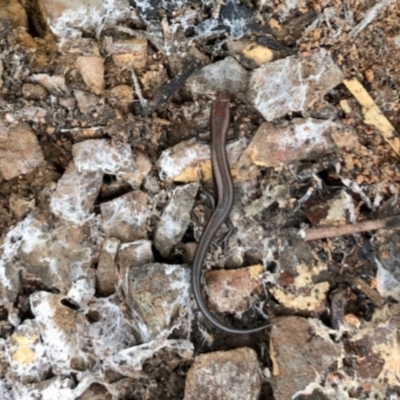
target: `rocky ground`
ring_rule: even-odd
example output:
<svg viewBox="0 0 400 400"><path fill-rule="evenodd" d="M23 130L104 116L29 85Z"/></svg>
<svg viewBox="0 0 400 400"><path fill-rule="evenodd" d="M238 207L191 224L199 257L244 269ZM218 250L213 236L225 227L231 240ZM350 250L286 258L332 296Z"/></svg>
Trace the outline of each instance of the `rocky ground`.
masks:
<svg viewBox="0 0 400 400"><path fill-rule="evenodd" d="M219 399L397 399L400 394L400 346L397 332L400 323L399 220L400 90L400 3L395 0L368 1L196 0L89 1L1 0L0 5L0 395L1 399ZM190 278L193 255L201 233L213 210L204 191L213 189L208 137L210 109L218 91L229 95L232 115L230 135L239 139L226 145L236 192L231 218L235 229L225 249L217 243L211 246L204 268L208 305L227 324L245 329L268 323L269 329L252 335L230 335L215 328L201 315L191 295Z"/></svg>

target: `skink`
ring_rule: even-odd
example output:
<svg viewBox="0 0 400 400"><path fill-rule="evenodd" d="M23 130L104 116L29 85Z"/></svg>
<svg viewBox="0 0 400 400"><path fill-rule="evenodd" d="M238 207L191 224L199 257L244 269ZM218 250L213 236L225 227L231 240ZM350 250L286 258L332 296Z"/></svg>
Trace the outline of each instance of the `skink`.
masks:
<svg viewBox="0 0 400 400"><path fill-rule="evenodd" d="M214 315L210 311L206 303L201 290L202 270L205 258L212 240L217 230L225 221L228 217L232 207L234 199L234 190L227 157L226 146L227 135L230 122L230 115L229 100L225 95L220 93L214 103L212 109L210 121L211 131L211 161L217 189L217 203L214 212L209 221L202 234L194 257L192 275L192 288L194 296L201 311L204 315L213 325L226 332L234 334L249 334L261 331L269 326L263 326L250 329L240 329L231 327L223 323Z"/></svg>

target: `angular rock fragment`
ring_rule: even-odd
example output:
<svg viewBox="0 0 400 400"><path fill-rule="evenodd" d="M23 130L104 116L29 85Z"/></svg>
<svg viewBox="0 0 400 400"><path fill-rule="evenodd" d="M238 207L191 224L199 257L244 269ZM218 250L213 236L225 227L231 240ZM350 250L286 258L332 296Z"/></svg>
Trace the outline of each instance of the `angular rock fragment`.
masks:
<svg viewBox="0 0 400 400"><path fill-rule="evenodd" d="M239 348L234 350L224 352L221 351L198 355L188 373L186 378L185 393L184 400L208 400L213 398L221 400L258 400L260 395L261 387L261 373L255 350L248 348Z"/></svg>
<svg viewBox="0 0 400 400"><path fill-rule="evenodd" d="M303 318L290 316L292 317L280 317L274 320L270 336L270 354L273 364L272 371L273 375L271 382L276 400L285 400L293 398L300 391L312 384L322 374L328 374L330 366L338 359L341 353L340 345L333 342L329 337L329 333L327 331L324 336L315 334L317 329L309 320Z"/></svg>
<svg viewBox="0 0 400 400"><path fill-rule="evenodd" d="M187 229L191 220L190 217L190 213L193 207L196 194L198 190L198 183L195 183L175 188L170 201L164 210L156 229L154 240L154 244L163 257L168 257L169 254L174 245L175 245L181 240Z"/></svg>
<svg viewBox="0 0 400 400"><path fill-rule="evenodd" d="M262 288L262 282L264 267L261 265L251 267L227 270L226 269L209 271L205 274L208 296L210 303L216 311L232 313L239 317L248 309L250 296L255 292Z"/></svg>
<svg viewBox="0 0 400 400"><path fill-rule="evenodd" d="M106 174L116 175L121 172L132 172L136 170L131 148L128 144L120 142L111 143L110 141L103 139L90 139L74 144L72 148L72 154L74 158L74 164L79 172L93 172L100 171Z"/></svg>
<svg viewBox="0 0 400 400"><path fill-rule="evenodd" d="M182 182L186 183L199 181L199 174L204 182L210 179L212 175L210 157L210 145L197 143L195 139L191 139L186 141L183 141L174 146L163 151L157 162L159 170L159 175L161 180L172 180L176 182ZM235 166L247 143L246 139L241 139L227 145L228 158L230 165ZM201 169L201 175L199 172Z"/></svg>
<svg viewBox="0 0 400 400"><path fill-rule="evenodd" d="M87 91L79 90L74 90L74 94L77 104L79 111L83 114L90 114L96 112L98 108L99 104L99 98L94 94Z"/></svg>
<svg viewBox="0 0 400 400"><path fill-rule="evenodd" d="M123 69L128 69L133 68L138 71L142 71L146 67L148 53L147 50L147 40L143 38L131 38L133 39L123 40L117 41L112 44L112 57L115 64L119 67Z"/></svg>
<svg viewBox="0 0 400 400"><path fill-rule="evenodd" d="M92 92L97 95L101 94L104 88L104 61L102 57L96 56L79 56L76 61L76 65L88 89Z"/></svg>
<svg viewBox="0 0 400 400"><path fill-rule="evenodd" d="M101 187L103 172L79 172L72 161L58 182L56 190L51 198L50 207L51 211L55 214L66 220L76 224L81 225L90 217L90 212L97 197Z"/></svg>
<svg viewBox="0 0 400 400"><path fill-rule="evenodd" d="M188 325L188 316L181 317L189 307L190 298L189 293L190 284L189 281L190 274L188 269L183 268L179 265L171 265L156 263L129 268L127 279L127 302L132 311L136 312L143 323L141 333L144 340L155 337L160 334L164 335L183 324L187 329Z"/></svg>
<svg viewBox="0 0 400 400"><path fill-rule="evenodd" d="M147 204L148 200L147 196L144 192L137 190L126 194L108 202L100 204L101 212L103 223L103 228L107 235L117 238L123 242L129 242L147 238L147 232L146 228L148 219L150 215L150 211Z"/></svg>
<svg viewBox="0 0 400 400"><path fill-rule="evenodd" d="M87 337L81 333L89 330L89 325L84 315L72 310L61 303L62 296L57 295L41 291L43 292L36 292L30 296L31 308L36 320L39 324L41 337L46 348L47 355L51 363L53 373L58 374L68 375L73 371L79 370L83 371L93 366L95 361L92 355L87 352L88 348Z"/></svg>
<svg viewBox="0 0 400 400"><path fill-rule="evenodd" d="M154 256L152 250L152 242L148 240L139 240L134 242L126 243L120 245L117 257L117 261L120 279L125 281L126 272L130 266L136 266L145 265L154 262Z"/></svg>
<svg viewBox="0 0 400 400"><path fill-rule="evenodd" d="M78 2L72 2L69 0L57 0L57 2L50 0L43 0L43 4L46 10L49 25L54 34L61 38L81 36L83 31L98 30L110 26L114 26L120 20L129 17L130 13L129 1L125 0L110 0L106 1L100 0L93 0L84 3Z"/></svg>
<svg viewBox="0 0 400 400"><path fill-rule="evenodd" d="M41 341L39 327L35 320L28 319L18 326L10 338L6 349L10 366L12 372L18 380L25 383L30 382L40 381L46 378L51 373L51 366L44 346Z"/></svg>
<svg viewBox="0 0 400 400"><path fill-rule="evenodd" d="M32 130L28 125L21 123L14 125L6 126L4 122L0 120L0 172L6 180L12 179L22 174L25 174L33 171L38 165L44 161L43 155L36 136Z"/></svg>
<svg viewBox="0 0 400 400"><path fill-rule="evenodd" d="M101 296L108 296L114 293L118 282L118 272L117 265L115 261L118 249L120 243L118 239L112 238L106 238L103 244L101 252L98 261L98 265L96 271L96 289L97 293Z"/></svg>
<svg viewBox="0 0 400 400"><path fill-rule="evenodd" d="M309 118L307 119L294 119L291 125L279 128L269 123L263 123L257 131L239 161L239 168L247 168L251 163L259 166L268 167L283 165L299 160L318 159L332 151L335 147L330 135L334 131L338 128L336 124L331 121L323 121Z"/></svg>
<svg viewBox="0 0 400 400"><path fill-rule="evenodd" d="M249 75L247 71L232 57L226 57L225 59L208 65L202 68L199 72L188 79L188 84L194 94L211 94L220 91L241 97L248 83Z"/></svg>
<svg viewBox="0 0 400 400"><path fill-rule="evenodd" d="M142 368L145 361L158 355L160 357L164 356L178 365L180 361L188 361L192 359L194 350L193 344L189 340L161 338L136 346L125 349L109 357L106 364L110 366L111 369L125 376L137 378L137 372L142 371Z"/></svg>
<svg viewBox="0 0 400 400"><path fill-rule="evenodd" d="M322 99L323 95L343 81L344 76L331 57L330 53L324 49L319 49L319 51L307 58L302 59L297 56L293 56L265 64L252 72L249 83L248 99L268 122L292 112L303 112L310 108L317 101Z"/></svg>

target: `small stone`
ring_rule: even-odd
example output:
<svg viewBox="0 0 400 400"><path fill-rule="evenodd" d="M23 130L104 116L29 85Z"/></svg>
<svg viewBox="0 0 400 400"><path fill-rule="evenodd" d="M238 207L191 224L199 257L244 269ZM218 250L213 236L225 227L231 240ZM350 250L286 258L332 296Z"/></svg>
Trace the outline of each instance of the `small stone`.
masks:
<svg viewBox="0 0 400 400"><path fill-rule="evenodd" d="M38 165L44 161L43 153L42 152L36 136L32 129L28 125L21 123L11 126L7 126L0 120L0 172L6 180L12 179L22 174L26 174L33 171Z"/></svg>
<svg viewBox="0 0 400 400"><path fill-rule="evenodd" d="M248 99L268 122L292 112L304 112L312 106L315 102L319 100L330 90L342 82L344 78L343 74L334 62L329 52L323 48L318 52L307 58L302 59L297 56L288 57L269 63L264 64L252 73L249 82L249 90L247 93Z"/></svg>
<svg viewBox="0 0 400 400"><path fill-rule="evenodd" d="M184 400L207 400L211 399L226 400L258 400L261 392L261 373L260 368L255 351L250 348L238 348L238 349L227 351L220 351L198 355L189 371L186 378L185 393Z"/></svg>
<svg viewBox="0 0 400 400"><path fill-rule="evenodd" d="M262 281L264 270L262 264L250 267L227 270L226 269L209 271L205 274L208 296L210 303L217 312L223 312L234 313L238 318L249 308L249 299L252 294L262 288Z"/></svg>
<svg viewBox="0 0 400 400"><path fill-rule="evenodd" d="M139 189L145 179L149 177L149 173L151 172L153 165L150 159L144 154L140 152L135 152L133 156L134 162L136 166L135 171L130 172L124 171L120 171L117 175L119 178L129 183L134 189ZM155 192L157 193L160 191L158 190Z"/></svg>
<svg viewBox="0 0 400 400"><path fill-rule="evenodd" d="M178 187L173 191L171 199L169 203L165 208L157 226L154 238L154 245L163 257L167 258L171 250L183 237L191 221L190 214L193 207L196 194L198 190L198 183L194 183Z"/></svg>
<svg viewBox="0 0 400 400"><path fill-rule="evenodd" d="M124 281L125 279L126 272L130 266L135 265L145 265L154 262L154 257L152 249L152 242L148 240L139 240L134 242L126 243L120 245L118 253L116 262L117 262L120 279Z"/></svg>
<svg viewBox="0 0 400 400"><path fill-rule="evenodd" d="M80 315L71 309L61 303L62 296L42 291L36 292L30 296L31 309L40 330L40 335L52 365L52 371L54 374L67 375L73 370L78 368L83 371L94 366L95 361L93 357L87 352L88 348L82 336L82 332L89 332L89 324L84 315Z"/></svg>
<svg viewBox="0 0 400 400"><path fill-rule="evenodd" d="M35 320L27 319L22 324L17 327L10 338L7 350L10 366L14 374L18 375L18 381L27 382L46 379L51 370L50 362L44 346L40 339L40 333L38 325Z"/></svg>
<svg viewBox="0 0 400 400"><path fill-rule="evenodd" d="M79 111L83 114L89 114L93 113L98 110L99 103L99 99L95 94L80 90L74 90L74 94L77 104Z"/></svg>
<svg viewBox="0 0 400 400"><path fill-rule="evenodd" d="M31 81L39 83L51 93L55 95L61 92L65 92L64 93L68 91L65 81L65 77L62 75L35 74L34 74L30 76Z"/></svg>
<svg viewBox="0 0 400 400"><path fill-rule="evenodd" d="M189 324L188 316L182 317L180 315L187 314L182 310L190 308L190 298L189 294L190 286L190 271L179 265L171 265L156 263L144 265L134 266L129 268L127 279L127 302L130 308L139 314L147 329L142 331L142 337L153 338L163 333L171 332L174 327L180 327L183 323L187 330Z"/></svg>
<svg viewBox="0 0 400 400"><path fill-rule="evenodd" d="M219 91L242 97L244 89L248 83L249 75L247 71L232 57L229 56L222 60L208 65L202 68L199 72L188 79L188 84L194 94L210 94Z"/></svg>
<svg viewBox="0 0 400 400"><path fill-rule="evenodd" d="M113 60L115 64L119 67L123 69L128 69L133 68L138 71L142 71L145 67L147 63L147 40L143 38L133 38L133 39L117 41L112 44Z"/></svg>
<svg viewBox="0 0 400 400"><path fill-rule="evenodd" d="M78 69L86 85L90 91L99 96L103 91L105 83L104 80L104 61L102 57L96 56L81 56L77 58L76 63Z"/></svg>
<svg viewBox="0 0 400 400"><path fill-rule="evenodd" d="M118 85L111 89L109 101L111 105L115 105L123 114L127 114L131 108L133 103L134 98L134 94L133 90L130 86L126 85Z"/></svg>
<svg viewBox="0 0 400 400"><path fill-rule="evenodd" d="M130 17L131 13L129 1L125 0L109 0L105 2L102 0L92 0L85 2L74 2L70 0L58 0L55 2L52 0L42 0L43 6L45 7L49 25L52 31L57 37L70 39L82 36L83 31L87 32L91 31L100 35L100 31L112 26L116 26L118 21L125 19Z"/></svg>
<svg viewBox="0 0 400 400"><path fill-rule="evenodd" d="M290 316L292 317L279 317L273 321L270 337L270 354L273 365L273 376L271 382L276 400L285 400L293 398L299 391L304 389L315 381L321 374L328 373L330 366L341 356L341 346L329 339L328 327L324 336L315 334L316 328L313 323L304 318Z"/></svg>
<svg viewBox="0 0 400 400"><path fill-rule="evenodd" d="M130 145L120 142L111 142L105 139L92 139L76 143L72 147L72 154L74 159L74 163L79 172L93 172L100 171L106 174L116 175L123 172L127 173L136 171L135 161L134 161Z"/></svg>
<svg viewBox="0 0 400 400"><path fill-rule="evenodd" d="M90 212L97 197L101 187L103 172L79 172L72 161L57 184L57 187L51 199L50 208L52 212L68 221L81 225L90 217Z"/></svg>
<svg viewBox="0 0 400 400"><path fill-rule="evenodd" d="M23 84L21 89L23 97L24 97L29 100L40 100L44 101L47 98L48 94L46 89L42 86L37 84L26 83L24 84Z"/></svg>
<svg viewBox="0 0 400 400"><path fill-rule="evenodd" d="M247 169L251 162L258 166L269 167L286 165L297 160L318 159L330 152L335 148L330 135L333 130L338 128L335 123L328 121L321 121L309 118L307 119L294 119L289 127L278 128L270 123L263 123L253 137L249 145L242 155L239 161L239 168Z"/></svg>
<svg viewBox="0 0 400 400"><path fill-rule="evenodd" d="M15 193L11 193L9 201L9 205L10 209L14 214L17 218L18 220L22 220L26 215L29 211L33 209L35 205L35 199L29 200Z"/></svg>
<svg viewBox="0 0 400 400"><path fill-rule="evenodd" d="M96 290L99 295L107 297L115 293L116 287L118 283L118 269L115 260L120 242L118 239L112 238L105 238L100 254L96 271Z"/></svg>
<svg viewBox="0 0 400 400"><path fill-rule="evenodd" d="M140 239L147 239L147 228L146 230L147 220L151 214L147 204L148 200L147 195L143 192L139 190L135 190L134 192L128 193L113 200L100 205L103 222L103 228L107 235L117 238L123 242L129 242Z"/></svg>

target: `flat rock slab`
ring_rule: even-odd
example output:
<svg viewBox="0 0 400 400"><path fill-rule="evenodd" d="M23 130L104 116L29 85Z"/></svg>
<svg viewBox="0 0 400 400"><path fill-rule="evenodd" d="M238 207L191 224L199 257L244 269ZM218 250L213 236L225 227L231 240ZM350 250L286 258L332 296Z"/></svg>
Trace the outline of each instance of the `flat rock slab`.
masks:
<svg viewBox="0 0 400 400"><path fill-rule="evenodd" d="M194 363L187 374L184 400L207 400L211 399L226 400L258 400L261 388L261 373L255 351L249 348L241 348L224 352L222 351L199 355L195 359Z"/></svg>

